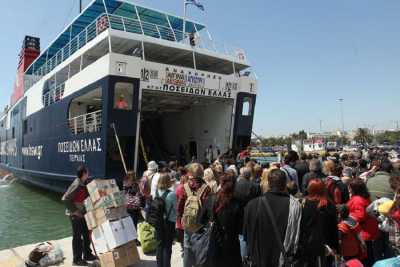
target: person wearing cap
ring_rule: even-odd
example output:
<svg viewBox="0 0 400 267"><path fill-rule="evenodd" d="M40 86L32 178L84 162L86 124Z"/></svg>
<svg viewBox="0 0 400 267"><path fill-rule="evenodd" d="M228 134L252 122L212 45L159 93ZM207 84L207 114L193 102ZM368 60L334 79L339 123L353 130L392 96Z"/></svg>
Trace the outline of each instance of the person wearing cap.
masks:
<svg viewBox="0 0 400 267"><path fill-rule="evenodd" d="M157 187L160 175L159 171L159 167L157 163L154 161L150 161L148 164L147 176L150 175L151 175L150 188L150 193L153 199L155 198L156 194Z"/></svg>
<svg viewBox="0 0 400 267"><path fill-rule="evenodd" d="M129 109L128 104L125 99L124 95L122 94L121 94L116 104L117 109L120 109L125 110Z"/></svg>

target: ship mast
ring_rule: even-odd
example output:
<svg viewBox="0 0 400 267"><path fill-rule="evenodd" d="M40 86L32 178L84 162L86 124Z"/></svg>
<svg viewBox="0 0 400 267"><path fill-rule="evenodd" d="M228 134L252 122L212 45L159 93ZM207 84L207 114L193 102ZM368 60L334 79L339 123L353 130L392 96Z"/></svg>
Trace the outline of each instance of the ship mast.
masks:
<svg viewBox="0 0 400 267"><path fill-rule="evenodd" d="M79 13L82 13L82 0L79 0Z"/></svg>

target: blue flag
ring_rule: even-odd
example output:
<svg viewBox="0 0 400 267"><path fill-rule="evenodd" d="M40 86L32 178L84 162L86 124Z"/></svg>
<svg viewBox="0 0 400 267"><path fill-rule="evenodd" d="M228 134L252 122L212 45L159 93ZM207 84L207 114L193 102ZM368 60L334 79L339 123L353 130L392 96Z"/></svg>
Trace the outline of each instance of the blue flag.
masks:
<svg viewBox="0 0 400 267"><path fill-rule="evenodd" d="M203 4L202 4L197 0L186 0L186 4L192 4L194 5L203 11L205 10Z"/></svg>

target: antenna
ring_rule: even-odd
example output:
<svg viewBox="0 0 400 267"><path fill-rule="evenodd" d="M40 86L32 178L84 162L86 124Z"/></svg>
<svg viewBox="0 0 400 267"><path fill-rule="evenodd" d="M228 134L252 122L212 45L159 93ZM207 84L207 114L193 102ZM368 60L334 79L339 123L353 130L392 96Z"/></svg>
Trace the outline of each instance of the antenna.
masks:
<svg viewBox="0 0 400 267"><path fill-rule="evenodd" d="M79 0L79 13L82 13L82 0Z"/></svg>

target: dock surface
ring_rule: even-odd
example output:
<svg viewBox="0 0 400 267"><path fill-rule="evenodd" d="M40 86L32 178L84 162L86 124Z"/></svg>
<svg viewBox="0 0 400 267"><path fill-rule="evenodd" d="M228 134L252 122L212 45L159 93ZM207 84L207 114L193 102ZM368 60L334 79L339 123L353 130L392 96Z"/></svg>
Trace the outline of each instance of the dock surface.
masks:
<svg viewBox="0 0 400 267"><path fill-rule="evenodd" d="M20 267L24 266L24 262L27 258L29 254L33 249L39 242L38 243L26 245L1 251L0 252L0 267ZM72 267L72 236L61 240L51 241L51 242L59 244L63 250L65 258L64 264L58 265L60 267ZM137 264L133 266L138 267L157 267L155 254L153 255L144 255L140 247L138 249L141 261ZM171 262L171 266L177 267L181 267L183 266L180 249L180 245L176 242L173 247L173 250Z"/></svg>

